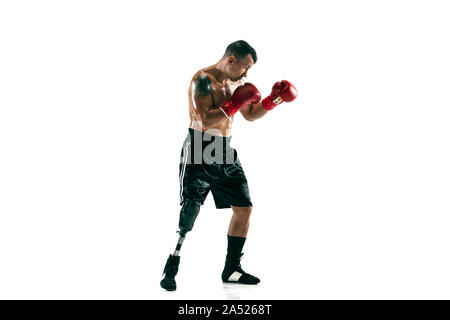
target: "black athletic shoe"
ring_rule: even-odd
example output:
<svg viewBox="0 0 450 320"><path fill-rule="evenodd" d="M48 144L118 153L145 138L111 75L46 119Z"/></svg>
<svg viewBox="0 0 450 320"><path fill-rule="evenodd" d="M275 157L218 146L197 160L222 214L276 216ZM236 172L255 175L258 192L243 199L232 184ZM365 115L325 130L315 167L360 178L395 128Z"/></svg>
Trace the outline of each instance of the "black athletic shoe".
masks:
<svg viewBox="0 0 450 320"><path fill-rule="evenodd" d="M176 290L176 286L175 277L178 271L178 268L180 260L180 256L177 256L169 255L166 264L164 268L163 275L165 275L164 279L162 279L160 283L161 287L169 291L173 291Z"/></svg>
<svg viewBox="0 0 450 320"><path fill-rule="evenodd" d="M223 282L229 283L252 284L258 284L260 281L260 279L250 274L249 274L242 270L240 263L243 253L238 257L230 257L228 254L226 260L224 269L222 273L222 278Z"/></svg>

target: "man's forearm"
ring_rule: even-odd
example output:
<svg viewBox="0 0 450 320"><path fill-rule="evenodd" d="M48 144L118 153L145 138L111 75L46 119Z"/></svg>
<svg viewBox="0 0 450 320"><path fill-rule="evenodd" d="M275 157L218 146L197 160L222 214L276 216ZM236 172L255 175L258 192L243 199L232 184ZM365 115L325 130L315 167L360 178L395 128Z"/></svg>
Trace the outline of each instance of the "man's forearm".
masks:
<svg viewBox="0 0 450 320"><path fill-rule="evenodd" d="M267 114L268 112L267 110L263 108L262 103L256 103L258 104L253 104L247 107L249 108L247 113L246 116L247 120L252 121L260 118Z"/></svg>

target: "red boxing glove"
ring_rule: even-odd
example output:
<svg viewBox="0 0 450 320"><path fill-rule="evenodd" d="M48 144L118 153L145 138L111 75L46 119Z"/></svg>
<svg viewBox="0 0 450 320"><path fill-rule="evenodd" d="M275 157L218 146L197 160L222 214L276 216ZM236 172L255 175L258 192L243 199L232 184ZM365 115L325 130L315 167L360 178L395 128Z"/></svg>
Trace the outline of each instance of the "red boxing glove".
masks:
<svg viewBox="0 0 450 320"><path fill-rule="evenodd" d="M245 83L245 84L238 87L234 92L230 100L226 102L220 107L224 114L229 118L235 114L236 112L245 107L249 104L254 104L258 103L261 99L261 95L259 91L253 84L249 83Z"/></svg>
<svg viewBox="0 0 450 320"><path fill-rule="evenodd" d="M271 110L284 101L289 102L293 101L297 96L297 90L294 85L284 79L281 83L277 82L273 85L271 94L267 97L262 100L262 105L265 109L269 111Z"/></svg>

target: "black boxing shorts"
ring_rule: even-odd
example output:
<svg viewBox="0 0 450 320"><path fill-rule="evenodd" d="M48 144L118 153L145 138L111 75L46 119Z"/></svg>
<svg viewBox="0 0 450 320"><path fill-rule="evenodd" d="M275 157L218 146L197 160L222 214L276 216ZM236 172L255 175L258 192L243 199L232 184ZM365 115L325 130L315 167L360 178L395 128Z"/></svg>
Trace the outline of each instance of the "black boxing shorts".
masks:
<svg viewBox="0 0 450 320"><path fill-rule="evenodd" d="M225 137L209 134L189 128L189 132L183 144L181 153L179 169L180 191L180 205L182 205L186 199L196 201L203 204L210 190L211 192L217 209L228 208L232 206L244 207L248 207L252 206L246 177L244 171L238 158L236 150L230 147L230 143L231 137Z"/></svg>

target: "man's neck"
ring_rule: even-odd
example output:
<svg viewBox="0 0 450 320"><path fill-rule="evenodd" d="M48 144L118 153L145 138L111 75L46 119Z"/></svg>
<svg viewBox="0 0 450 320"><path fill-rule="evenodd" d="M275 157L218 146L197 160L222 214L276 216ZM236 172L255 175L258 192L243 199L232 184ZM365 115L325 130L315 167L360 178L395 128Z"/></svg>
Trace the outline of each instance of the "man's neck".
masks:
<svg viewBox="0 0 450 320"><path fill-rule="evenodd" d="M215 72L215 76L217 80L223 84L224 84L229 81L230 81L230 79L227 75L225 71L226 69L226 61L222 59L214 65L212 66Z"/></svg>

